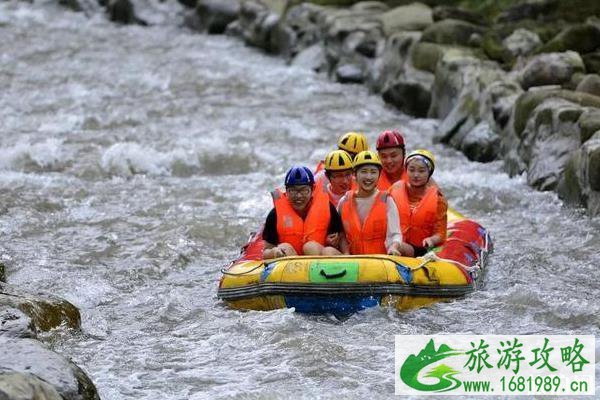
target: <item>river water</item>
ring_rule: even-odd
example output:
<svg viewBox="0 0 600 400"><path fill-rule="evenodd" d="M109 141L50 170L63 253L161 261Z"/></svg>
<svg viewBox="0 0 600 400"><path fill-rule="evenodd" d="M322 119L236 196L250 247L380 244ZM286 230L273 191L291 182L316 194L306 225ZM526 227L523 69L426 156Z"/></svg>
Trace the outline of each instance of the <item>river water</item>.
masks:
<svg viewBox="0 0 600 400"><path fill-rule="evenodd" d="M82 334L59 330L44 338L56 351L69 356L89 374L103 399L362 398L390 398L394 391L394 335L443 333L516 334L600 334L600 220L563 206L553 193L533 192L522 178L508 179L499 163L474 164L455 151L430 143L437 121L405 118L361 86L336 84L310 71L289 67L280 59L269 57L230 38L196 35L180 27L181 16L177 3L150 3L144 10L154 27L115 26L98 14L90 18L54 7L51 3L3 1L0 6L0 253L8 268L8 281L31 291L41 290L62 296L78 306L82 314ZM286 309L270 312L241 312L228 309L215 296L221 268L236 256L248 233L259 225L271 206L268 191L281 182L287 166L298 163L314 165L346 130L364 130L372 144L378 132L392 126L404 130L410 148L431 147L439 159L436 177L453 207L481 222L490 230L496 243L483 290L464 299L404 313L383 309L366 310L342 322L327 316L305 316Z"/></svg>

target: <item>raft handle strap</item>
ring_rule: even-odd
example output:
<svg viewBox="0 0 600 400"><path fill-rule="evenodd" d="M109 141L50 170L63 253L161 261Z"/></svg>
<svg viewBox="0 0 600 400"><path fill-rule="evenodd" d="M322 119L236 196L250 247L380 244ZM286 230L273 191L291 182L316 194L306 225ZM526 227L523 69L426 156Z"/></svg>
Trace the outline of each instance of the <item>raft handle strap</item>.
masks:
<svg viewBox="0 0 600 400"><path fill-rule="evenodd" d="M264 262L259 264L253 268L249 270L238 273L236 273L228 272L228 270L232 265L236 263L236 261L233 261L225 267L221 269L221 273L225 275L234 276L240 276L251 273L252 272L266 265Z"/></svg>
<svg viewBox="0 0 600 400"><path fill-rule="evenodd" d="M346 276L346 270L341 271L341 272L330 274L329 274L322 269L320 272L320 276L321 275L327 279L333 279L343 277L345 274Z"/></svg>

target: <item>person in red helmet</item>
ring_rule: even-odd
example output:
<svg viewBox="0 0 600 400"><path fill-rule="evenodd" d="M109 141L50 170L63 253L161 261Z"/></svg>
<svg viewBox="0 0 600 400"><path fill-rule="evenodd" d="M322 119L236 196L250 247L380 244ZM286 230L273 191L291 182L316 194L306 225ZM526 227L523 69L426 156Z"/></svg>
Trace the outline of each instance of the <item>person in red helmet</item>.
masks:
<svg viewBox="0 0 600 400"><path fill-rule="evenodd" d="M402 134L396 130L386 130L379 135L377 139L376 146L377 151L383 167L378 183L377 188L382 191L388 190L393 184L399 181L407 181L407 175L404 167L405 143Z"/></svg>

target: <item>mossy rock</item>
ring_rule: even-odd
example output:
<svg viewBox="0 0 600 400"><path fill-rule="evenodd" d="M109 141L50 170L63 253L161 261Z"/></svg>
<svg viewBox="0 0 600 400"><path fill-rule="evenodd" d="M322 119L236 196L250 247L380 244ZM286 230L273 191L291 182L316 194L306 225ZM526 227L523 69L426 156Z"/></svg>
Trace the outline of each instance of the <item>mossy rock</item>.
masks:
<svg viewBox="0 0 600 400"><path fill-rule="evenodd" d="M587 181L591 189L595 191L600 191L600 132L597 132L589 142L584 147L586 151L587 161L588 162L587 169Z"/></svg>
<svg viewBox="0 0 600 400"><path fill-rule="evenodd" d="M75 329L80 329L81 319L79 311L74 305L67 301L56 296L27 293L23 290L11 285L4 283L0 283L0 305L4 305L18 309L30 317L34 324L37 330L46 331L56 328L62 325Z"/></svg>
<svg viewBox="0 0 600 400"><path fill-rule="evenodd" d="M587 73L600 73L600 52L592 52L594 53L590 53L582 55L582 58L586 68Z"/></svg>
<svg viewBox="0 0 600 400"><path fill-rule="evenodd" d="M530 115L537 106L544 101L550 98L559 98L570 101L585 107L591 107L600 108L600 97L584 93L570 91L559 89L551 89L549 90L540 90L528 91L519 96L515 104L513 119L513 128L516 135L520 137L526 125Z"/></svg>
<svg viewBox="0 0 600 400"><path fill-rule="evenodd" d="M421 31L425 29L433 23L431 8L421 3L415 3L409 5L397 7L382 14L378 17L383 25L383 30L386 36L389 36L393 33L399 31Z"/></svg>
<svg viewBox="0 0 600 400"><path fill-rule="evenodd" d="M485 29L480 26L463 21L450 19L446 19L435 23L427 28L423 33L421 41L441 44L456 45L463 45L468 44L472 35L475 34L483 35L485 33Z"/></svg>
<svg viewBox="0 0 600 400"><path fill-rule="evenodd" d="M577 24L563 30L551 40L541 47L538 51L539 53L546 52L562 52L568 50L573 50L582 53L588 53L594 50L600 46L600 29L595 26L587 24Z"/></svg>
<svg viewBox="0 0 600 400"><path fill-rule="evenodd" d="M584 143L592 137L596 132L600 130L600 110L594 109L588 109L581 115L578 121L578 124L580 128L581 136L581 143Z"/></svg>
<svg viewBox="0 0 600 400"><path fill-rule="evenodd" d="M503 46L502 39L498 34L492 31L488 31L483 37L481 47L486 56L493 60L497 61L501 63L506 66L512 66L515 60L513 56L508 49Z"/></svg>
<svg viewBox="0 0 600 400"><path fill-rule="evenodd" d="M560 198L568 204L575 205L584 205L585 203L583 195L583 192L579 176L581 160L581 152L575 150L565 165L565 168L557 186L557 192Z"/></svg>

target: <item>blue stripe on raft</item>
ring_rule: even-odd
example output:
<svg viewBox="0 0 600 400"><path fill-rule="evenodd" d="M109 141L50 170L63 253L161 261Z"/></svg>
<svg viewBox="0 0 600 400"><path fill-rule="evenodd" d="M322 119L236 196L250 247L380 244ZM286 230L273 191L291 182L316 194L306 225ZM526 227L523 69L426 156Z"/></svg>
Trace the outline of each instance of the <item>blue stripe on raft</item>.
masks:
<svg viewBox="0 0 600 400"><path fill-rule="evenodd" d="M276 263L272 262L274 263L265 264L265 266L260 276L260 282L263 283L268 277L276 265Z"/></svg>
<svg viewBox="0 0 600 400"><path fill-rule="evenodd" d="M312 314L317 314L330 313L336 315L342 315L354 313L368 308L378 306L382 296L354 297L341 298L322 296L285 296L285 300L287 307L294 307L297 312Z"/></svg>
<svg viewBox="0 0 600 400"><path fill-rule="evenodd" d="M413 276L412 271L408 268L400 264L396 264L396 268L398 272L404 281L405 283L409 284L412 282Z"/></svg>

